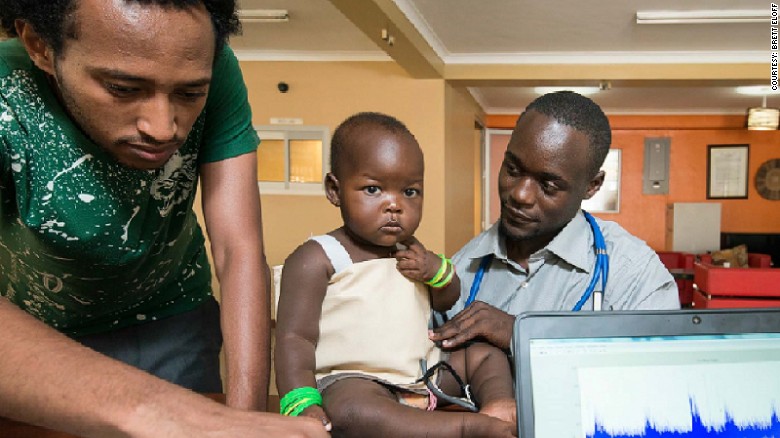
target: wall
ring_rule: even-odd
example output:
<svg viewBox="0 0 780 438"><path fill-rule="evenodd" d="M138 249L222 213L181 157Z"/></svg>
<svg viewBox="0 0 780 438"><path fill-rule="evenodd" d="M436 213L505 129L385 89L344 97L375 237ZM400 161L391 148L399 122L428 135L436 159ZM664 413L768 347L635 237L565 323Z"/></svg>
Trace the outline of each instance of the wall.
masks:
<svg viewBox="0 0 780 438"><path fill-rule="evenodd" d="M468 92L462 88L457 88L447 85L445 89L445 155L444 159L445 169L444 178L445 244L444 253L451 256L474 236L474 207L477 203L474 187L475 181L479 181L480 169L479 160L475 161L475 150L478 157L480 146L474 142L475 130L475 123L482 118L481 110ZM431 209L433 204L430 195L425 195L426 215Z"/></svg>
<svg viewBox="0 0 780 438"><path fill-rule="evenodd" d="M483 229L483 215L484 191L482 174L483 160L482 153L483 145L486 141L487 133L483 123L473 131L473 165L474 169L472 190L473 194L472 235L478 235Z"/></svg>
<svg viewBox="0 0 780 438"><path fill-rule="evenodd" d="M487 179L487 183L490 187L490 192L489 209L486 220L488 224L492 224L496 222L500 216L500 212L501 208L498 193L498 175L503 162L504 156L511 137L511 133L504 130L491 132L489 140L490 142L488 151L489 159L489 175Z"/></svg>
<svg viewBox="0 0 780 438"><path fill-rule="evenodd" d="M426 167L424 217L416 236L431 250L451 255L477 233L481 201L477 185L481 179L479 132L475 130L475 122L482 122L484 115L478 105L465 89L446 85L443 80L426 80L412 79L392 62L267 62L243 61L241 66L247 86L255 125L270 125L270 118L301 118L306 125L328 126L331 132L346 117L360 111L380 111L393 115L406 124L418 140L425 155ZM282 264L287 256L310 236L327 232L341 225L339 211L329 204L323 195L261 195L266 256L270 265ZM289 92L282 94L276 89L279 81L289 83ZM219 293L218 282L214 282L215 293ZM198 204L195 211L201 215Z"/></svg>
<svg viewBox="0 0 780 438"><path fill-rule="evenodd" d="M780 131L748 131L742 127L746 121L743 116L610 116L613 129L613 148L622 148L621 197L620 213L597 215L605 219L615 220L657 250L665 249L666 205L675 202L720 202L722 206L721 230L725 232L766 233L780 233L780 202L766 200L757 193L754 186L754 177L759 166L767 160L780 157ZM748 200L706 200L707 160L707 146L717 144L749 144ZM644 151L644 141L646 137L671 137L669 193L665 195L643 195L642 182ZM488 117L488 126L499 128L512 127L517 116Z"/></svg>
<svg viewBox="0 0 780 438"><path fill-rule="evenodd" d="M332 131L345 118L359 111L380 111L394 116L406 124L421 145L426 158L425 209L423 221L416 236L434 251L443 251L445 244L445 166L444 109L445 101L444 80L413 80L393 62L262 62L244 61L241 66L248 88L254 123L258 125L268 125L272 117L300 117L306 125L326 125ZM303 196L261 195L267 258L270 265L281 264L288 255L309 236L327 232L341 225L338 210L327 202L324 196ZM284 94L278 92L277 83L281 81L288 82L290 90Z"/></svg>
<svg viewBox="0 0 780 438"><path fill-rule="evenodd" d="M444 80L413 80L393 62L261 62L245 61L240 63L247 87L255 125L269 125L271 117L301 118L306 125L328 126L331 132L348 116L361 111L380 111L394 116L404 122L420 143L426 161L424 217L416 235L430 250L450 254L473 236L469 221L445 219L445 215L472 218L470 211L474 202L470 180L450 178L450 185L445 193L445 172L467 172L475 179L473 129L478 110L476 103L461 90L445 87ZM261 194L265 248L269 266L282 264L287 256L310 236L325 233L341 225L339 211L327 202L324 196L282 195L265 195ZM289 83L289 92L281 94L276 85L281 81ZM213 283L215 293L219 298L219 286L215 276ZM202 217L200 205L196 203L195 212Z"/></svg>

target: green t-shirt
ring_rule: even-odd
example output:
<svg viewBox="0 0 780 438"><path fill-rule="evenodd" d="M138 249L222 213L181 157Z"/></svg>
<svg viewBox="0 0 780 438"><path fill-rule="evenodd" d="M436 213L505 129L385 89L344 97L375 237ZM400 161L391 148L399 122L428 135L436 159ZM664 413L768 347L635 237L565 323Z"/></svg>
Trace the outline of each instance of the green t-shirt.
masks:
<svg viewBox="0 0 780 438"><path fill-rule="evenodd" d="M221 160L254 151L259 141L252 125L246 90L235 55L227 47L215 58L212 82L204 111L199 116L185 143L160 170L135 170L120 165L83 134L67 116L52 91L43 72L34 67L17 39L0 42L0 294L47 324L69 335L103 332L188 311L211 295L211 276L202 233L192 208L196 190L199 164Z"/></svg>

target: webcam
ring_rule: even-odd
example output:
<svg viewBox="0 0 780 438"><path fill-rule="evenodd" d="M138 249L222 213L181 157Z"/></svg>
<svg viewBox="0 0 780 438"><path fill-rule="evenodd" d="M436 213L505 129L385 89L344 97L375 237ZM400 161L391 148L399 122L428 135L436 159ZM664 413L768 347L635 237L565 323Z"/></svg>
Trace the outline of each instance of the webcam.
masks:
<svg viewBox="0 0 780 438"><path fill-rule="evenodd" d="M289 85L285 82L279 82L277 85L279 92L284 93L288 92L289 88Z"/></svg>

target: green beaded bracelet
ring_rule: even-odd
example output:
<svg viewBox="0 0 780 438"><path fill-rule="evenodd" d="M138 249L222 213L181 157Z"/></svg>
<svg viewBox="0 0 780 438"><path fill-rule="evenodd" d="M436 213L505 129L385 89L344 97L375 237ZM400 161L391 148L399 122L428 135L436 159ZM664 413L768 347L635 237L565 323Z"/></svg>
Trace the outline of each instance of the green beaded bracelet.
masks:
<svg viewBox="0 0 780 438"><path fill-rule="evenodd" d="M297 416L307 408L313 405L322 405L322 399L321 395L317 389L312 387L300 387L289 391L280 401L280 414L287 416Z"/></svg>
<svg viewBox="0 0 780 438"><path fill-rule="evenodd" d="M432 286L442 280L442 278L446 272L449 260L442 254L438 254L438 255L442 261L441 265L439 269L435 275L429 280L425 281L425 284Z"/></svg>
<svg viewBox="0 0 780 438"><path fill-rule="evenodd" d="M447 260L447 264L449 267L449 273L442 279L438 283L430 284L429 286L437 289L445 287L450 284L455 274L455 270L454 266L448 258Z"/></svg>

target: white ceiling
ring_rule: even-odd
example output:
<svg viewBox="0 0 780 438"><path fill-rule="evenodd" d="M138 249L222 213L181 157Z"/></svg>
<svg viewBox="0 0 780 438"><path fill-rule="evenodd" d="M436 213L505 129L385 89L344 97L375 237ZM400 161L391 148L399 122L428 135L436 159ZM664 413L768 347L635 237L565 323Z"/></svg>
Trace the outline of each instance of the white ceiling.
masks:
<svg viewBox="0 0 780 438"><path fill-rule="evenodd" d="M414 76L439 77L467 87L488 114L518 113L534 98L533 85L596 85L607 79L611 89L590 96L609 113L694 113L743 114L748 106L761 106L762 97L736 95L735 85L770 84L770 23L690 24L639 25L635 19L637 10L770 9L765 0L641 0L371 0L240 0L241 9L287 9L291 20L281 23L244 23L243 34L230 41L241 59L270 60L395 60ZM381 40L381 27L398 37L392 48ZM767 105L780 107L780 96L768 96Z"/></svg>

